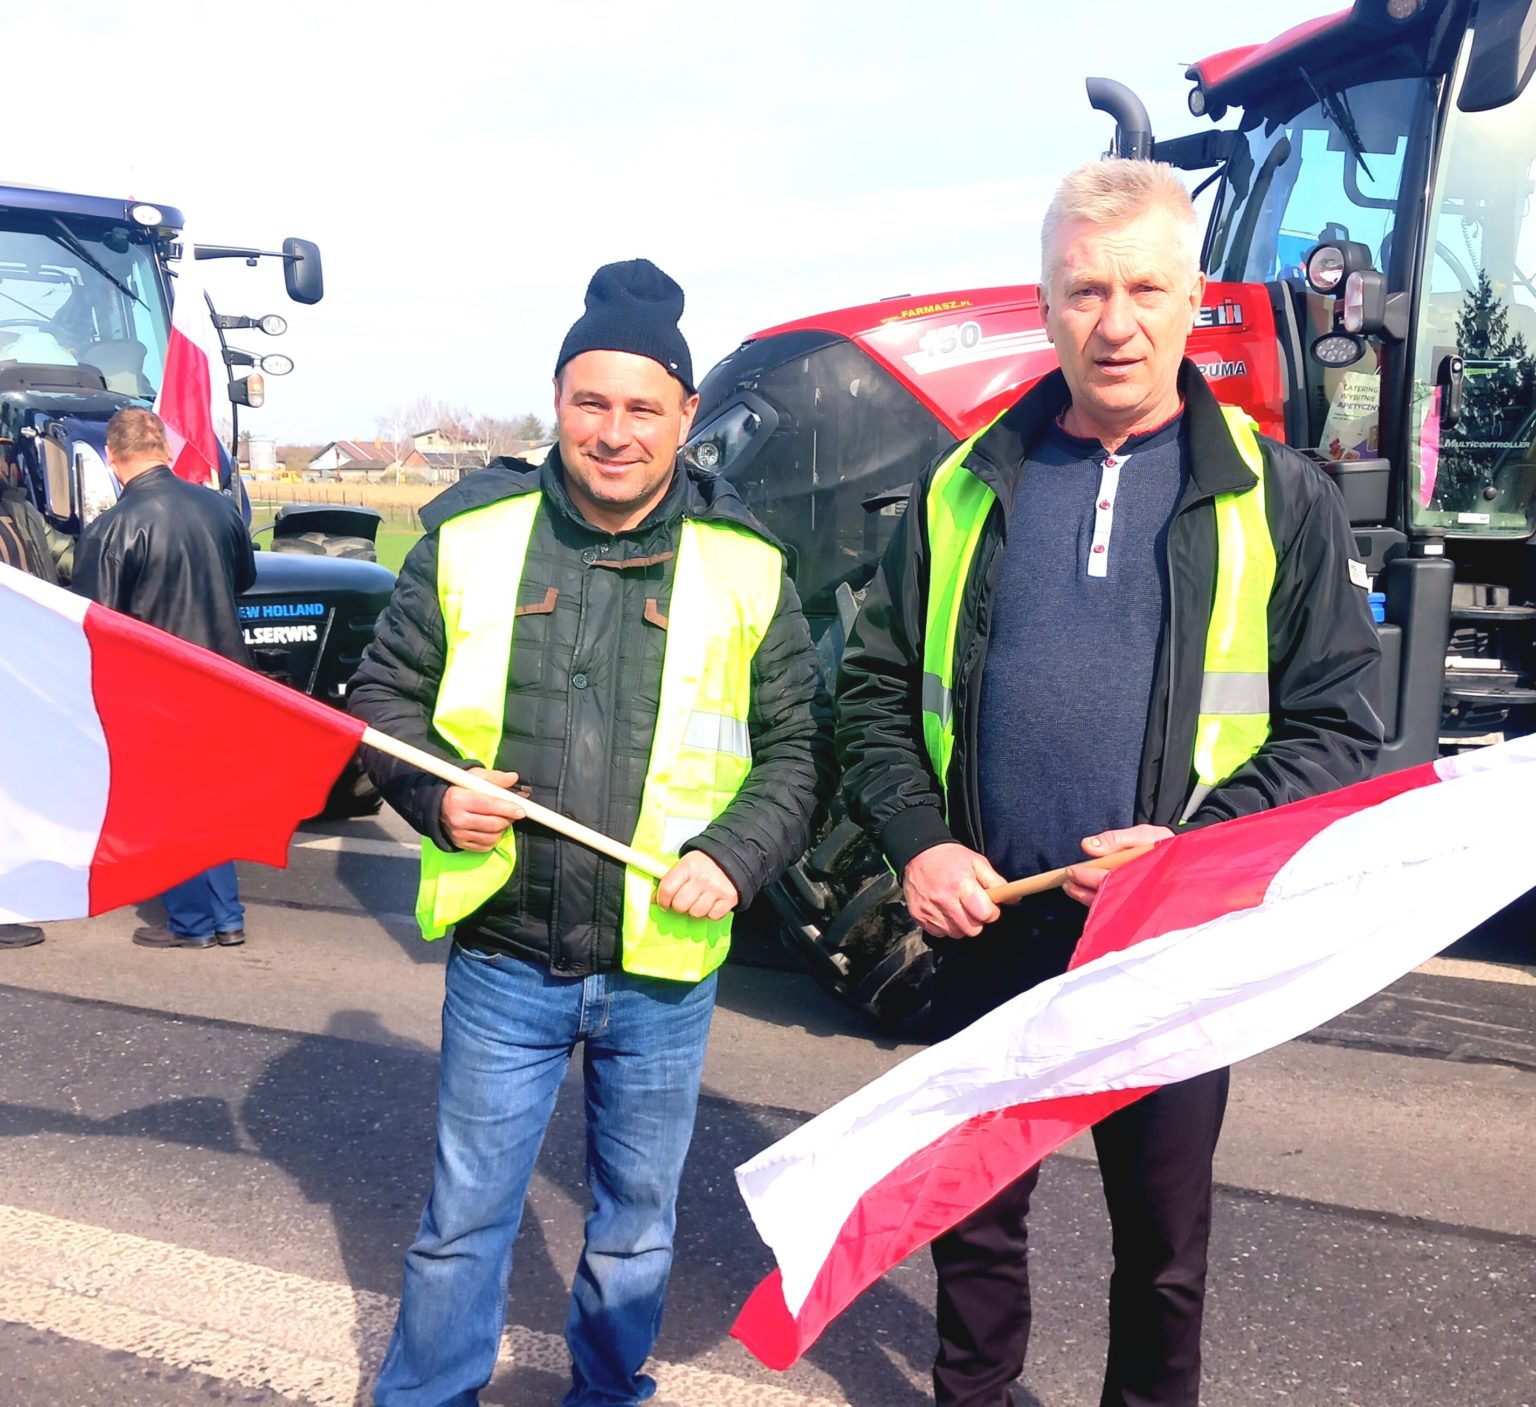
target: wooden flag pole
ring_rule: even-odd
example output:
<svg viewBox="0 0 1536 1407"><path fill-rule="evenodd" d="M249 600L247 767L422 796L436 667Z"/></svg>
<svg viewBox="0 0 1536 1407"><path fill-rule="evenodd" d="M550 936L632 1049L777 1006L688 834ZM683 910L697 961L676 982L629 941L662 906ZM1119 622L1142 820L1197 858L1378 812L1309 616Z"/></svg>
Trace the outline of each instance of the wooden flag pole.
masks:
<svg viewBox="0 0 1536 1407"><path fill-rule="evenodd" d="M1055 869L1033 876L989 888L984 892L996 905L1016 903L1024 897L1061 887L1066 881L1069 867L1112 871L1150 852L1155 847L1148 845L1121 850L1099 858L1077 862L1074 866Z"/></svg>
<svg viewBox="0 0 1536 1407"><path fill-rule="evenodd" d="M370 727L365 727L361 741L366 745L407 762L454 785L461 786L485 796L514 801L530 819L570 839L659 880L667 874L670 867L663 862L530 800L512 793L428 752L397 740Z"/></svg>

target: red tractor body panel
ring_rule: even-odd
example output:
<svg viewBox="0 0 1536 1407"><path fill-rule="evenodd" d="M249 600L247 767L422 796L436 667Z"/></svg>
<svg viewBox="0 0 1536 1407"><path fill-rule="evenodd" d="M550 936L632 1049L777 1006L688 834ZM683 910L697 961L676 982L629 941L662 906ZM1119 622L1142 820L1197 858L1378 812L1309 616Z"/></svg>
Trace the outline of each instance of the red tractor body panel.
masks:
<svg viewBox="0 0 1536 1407"><path fill-rule="evenodd" d="M1266 43L1242 46L1222 51L1197 62L1186 71L1186 76L1197 80L1208 95L1226 102L1230 90L1240 86L1279 60L1294 69L1295 50L1345 25L1354 11L1346 9L1341 11L1302 22Z"/></svg>
<svg viewBox="0 0 1536 1407"><path fill-rule="evenodd" d="M990 422L1058 363L1044 328L1035 284L965 290L918 299L892 299L800 319L764 330L749 341L799 331L822 331L852 340L894 376L957 438L966 438ZM1265 434L1281 438L1284 428L1283 391L1273 316L1264 287L1245 284L1209 284L1198 323L1189 341L1188 355L1205 373L1222 401L1247 407Z"/></svg>

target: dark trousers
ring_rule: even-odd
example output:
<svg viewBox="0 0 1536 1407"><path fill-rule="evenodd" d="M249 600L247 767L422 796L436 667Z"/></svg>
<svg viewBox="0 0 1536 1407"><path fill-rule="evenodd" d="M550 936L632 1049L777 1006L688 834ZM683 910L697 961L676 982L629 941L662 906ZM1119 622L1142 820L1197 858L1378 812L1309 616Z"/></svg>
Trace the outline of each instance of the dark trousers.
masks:
<svg viewBox="0 0 1536 1407"><path fill-rule="evenodd" d="M1101 1121L1093 1132L1111 1224L1114 1266L1109 1291L1109 1350L1100 1407L1197 1407L1199 1389L1201 1333L1211 1205L1212 1160L1227 1099L1229 1071L1221 1070L1156 1091ZM1023 1369L1031 1322L1026 1216L1039 1171L1030 1171L931 1246L938 1277L938 1355L933 1372L937 1407L1009 1407L1010 1385ZM1075 938L1070 921L1065 926L997 933L969 951L939 952L933 1010L944 1035L1035 983L1063 970Z"/></svg>

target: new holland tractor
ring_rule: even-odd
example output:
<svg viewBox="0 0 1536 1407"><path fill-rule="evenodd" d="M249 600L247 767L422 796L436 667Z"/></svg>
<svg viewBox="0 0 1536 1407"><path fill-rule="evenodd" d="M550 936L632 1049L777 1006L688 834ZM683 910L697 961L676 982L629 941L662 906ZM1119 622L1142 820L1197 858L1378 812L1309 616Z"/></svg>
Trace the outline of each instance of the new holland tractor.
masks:
<svg viewBox="0 0 1536 1407"><path fill-rule="evenodd" d="M1379 766L1392 770L1536 727L1536 153L1536 17L1531 0L1358 0L1352 8L1305 23L1272 40L1215 54L1188 68L1192 115L1235 125L1157 141L1139 99L1119 83L1090 78L1088 100L1116 121L1111 156L1165 161L1216 188L1202 258L1210 282L1188 352L1223 401L1245 406L1265 431L1314 456L1343 492L1373 593L1384 655L1386 743ZM726 476L797 556L796 576L830 677L866 586L923 464L994 417L1055 364L1032 285L959 290L869 304L787 322L750 337L707 375L689 452L695 463ZM831 989L891 1028L921 1030L927 948L900 904L899 885L867 838L835 807L810 852L774 891L787 937Z"/></svg>

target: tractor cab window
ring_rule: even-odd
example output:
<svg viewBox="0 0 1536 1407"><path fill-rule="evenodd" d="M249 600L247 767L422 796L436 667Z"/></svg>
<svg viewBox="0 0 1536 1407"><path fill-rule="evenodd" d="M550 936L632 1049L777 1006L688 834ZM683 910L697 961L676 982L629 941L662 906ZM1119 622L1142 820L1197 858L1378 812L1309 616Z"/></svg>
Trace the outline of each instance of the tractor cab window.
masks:
<svg viewBox="0 0 1536 1407"><path fill-rule="evenodd" d="M844 582L857 592L866 584L905 507L906 490L928 461L953 440L934 417L889 373L853 342L814 334L820 346L807 346L801 333L749 343L718 366L700 390L704 405L687 450L692 462L728 478L766 527L792 549L796 560L795 582L810 617L835 616L835 591Z"/></svg>
<svg viewBox="0 0 1536 1407"><path fill-rule="evenodd" d="M153 251L140 231L123 226L29 220L0 230L0 371L11 364L22 377L26 366L78 366L99 371L106 389L152 399L162 374L168 330L168 318Z"/></svg>
<svg viewBox="0 0 1536 1407"><path fill-rule="evenodd" d="M1323 90L1321 97L1285 120L1256 109L1248 114L1226 173L1206 262L1212 279L1240 282L1300 281L1307 252L1319 242L1344 239L1366 245L1377 269L1387 269L1409 128L1428 88L1423 79L1399 78L1338 91Z"/></svg>
<svg viewBox="0 0 1536 1407"><path fill-rule="evenodd" d="M1430 208L1434 256L1417 305L1410 453L1413 518L1418 525L1454 533L1526 535L1536 527L1536 273L1536 86L1534 82L1511 104L1488 112L1468 113L1451 103ZM1460 414L1450 423L1447 359L1455 353L1464 360Z"/></svg>
<svg viewBox="0 0 1536 1407"><path fill-rule="evenodd" d="M1206 253L1211 278L1239 282L1286 282L1302 297L1304 345L1333 328L1335 300L1307 291L1304 276L1305 255L1319 243L1346 240L1364 245L1376 270L1392 274L1400 186L1408 147L1432 115L1438 84L1420 77L1395 77L1340 90L1304 77L1292 100L1307 104L1287 117L1283 109L1250 109L1226 171ZM1374 346L1365 360L1346 370L1327 369L1306 357L1308 444L1334 460L1373 457L1378 451L1380 382Z"/></svg>

